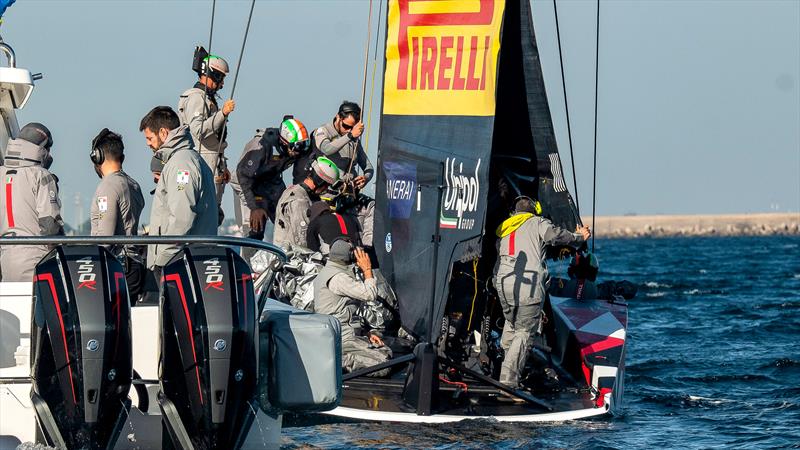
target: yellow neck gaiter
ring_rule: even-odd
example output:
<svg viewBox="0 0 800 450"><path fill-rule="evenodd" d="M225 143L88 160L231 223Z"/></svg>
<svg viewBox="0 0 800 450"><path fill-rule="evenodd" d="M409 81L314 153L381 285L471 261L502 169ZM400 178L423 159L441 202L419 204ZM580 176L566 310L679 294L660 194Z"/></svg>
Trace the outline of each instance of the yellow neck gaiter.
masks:
<svg viewBox="0 0 800 450"><path fill-rule="evenodd" d="M519 213L521 214L516 214L510 217L501 223L496 230L496 235L501 238L506 236L510 234L516 230L520 227L529 219L535 215L531 213Z"/></svg>

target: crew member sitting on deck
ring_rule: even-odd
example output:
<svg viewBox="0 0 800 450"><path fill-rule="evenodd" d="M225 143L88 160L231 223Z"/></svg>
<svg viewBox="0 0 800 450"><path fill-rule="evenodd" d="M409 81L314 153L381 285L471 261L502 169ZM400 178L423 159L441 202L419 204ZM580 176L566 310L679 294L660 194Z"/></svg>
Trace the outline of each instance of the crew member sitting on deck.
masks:
<svg viewBox="0 0 800 450"><path fill-rule="evenodd" d="M340 321L342 338L342 368L351 372L385 362L391 358L392 352L377 334L370 333L368 338L358 336L356 330L359 320L357 312L359 303L375 301L379 295L369 256L359 247L355 247L347 238L339 238L331 246L328 261L315 280L314 284L315 312L332 315ZM357 278L354 272L356 267L362 271L364 282ZM388 374L389 368L371 374L374 376L384 376Z"/></svg>

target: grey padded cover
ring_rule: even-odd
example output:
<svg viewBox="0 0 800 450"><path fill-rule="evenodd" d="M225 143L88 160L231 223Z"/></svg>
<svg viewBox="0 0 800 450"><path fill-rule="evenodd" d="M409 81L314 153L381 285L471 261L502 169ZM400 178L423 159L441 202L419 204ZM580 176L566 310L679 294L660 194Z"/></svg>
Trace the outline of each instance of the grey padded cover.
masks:
<svg viewBox="0 0 800 450"><path fill-rule="evenodd" d="M338 406L342 397L341 326L338 320L331 316L303 311L273 300L268 300L260 318L260 374L259 399L264 413L326 411L331 410Z"/></svg>

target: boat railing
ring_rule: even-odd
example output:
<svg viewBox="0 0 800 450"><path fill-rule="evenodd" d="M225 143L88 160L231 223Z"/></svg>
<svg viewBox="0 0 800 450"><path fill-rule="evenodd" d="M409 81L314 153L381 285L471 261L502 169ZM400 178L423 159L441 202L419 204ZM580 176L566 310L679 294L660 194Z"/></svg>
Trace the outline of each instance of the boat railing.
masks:
<svg viewBox="0 0 800 450"><path fill-rule="evenodd" d="M273 256L267 270L259 276L258 285L266 287L258 293L259 299L259 307L263 308L276 274L287 260L286 254L281 248L273 244L253 239L227 236L50 236L46 237L34 236L2 236L0 240L0 247L19 245L49 245L53 246L62 245L139 245L160 244L185 246L196 244L238 247L246 247L266 251Z"/></svg>

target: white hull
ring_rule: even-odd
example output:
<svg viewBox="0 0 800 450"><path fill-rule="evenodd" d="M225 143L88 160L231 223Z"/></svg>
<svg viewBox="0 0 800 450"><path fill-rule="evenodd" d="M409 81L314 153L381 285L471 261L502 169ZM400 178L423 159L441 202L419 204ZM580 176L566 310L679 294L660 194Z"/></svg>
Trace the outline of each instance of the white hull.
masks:
<svg viewBox="0 0 800 450"><path fill-rule="evenodd" d="M492 416L475 416L439 414L428 416L423 416L412 413L391 412L366 410L344 407L339 407L323 414L356 420L367 421L390 422L435 424L458 422L465 420L491 420L501 422L530 423L553 422L559 422L582 419L609 414L612 408L612 397L607 393L603 407L582 409L570 411L522 415Z"/></svg>

